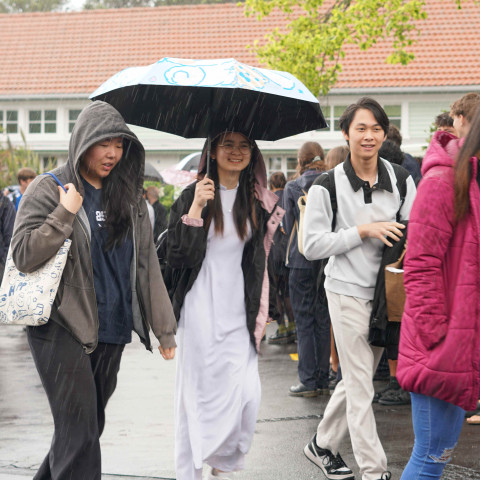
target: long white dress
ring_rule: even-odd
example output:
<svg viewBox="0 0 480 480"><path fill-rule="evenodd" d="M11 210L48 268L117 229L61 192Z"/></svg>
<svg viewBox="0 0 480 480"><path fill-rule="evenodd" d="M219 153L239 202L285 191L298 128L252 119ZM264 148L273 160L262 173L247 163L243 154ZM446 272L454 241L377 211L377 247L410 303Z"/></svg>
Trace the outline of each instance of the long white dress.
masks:
<svg viewBox="0 0 480 480"><path fill-rule="evenodd" d="M244 293L244 280L241 265L244 243L238 236L233 221L232 209L237 189L226 190L222 186L220 190L224 217L224 236L215 234L213 221L209 228L206 253L200 272L191 290L187 293L181 312L177 335L176 428L176 464L177 480L201 480L203 462L222 471L233 471L243 469L244 457L251 445L257 417L261 393L257 356L247 329Z"/></svg>

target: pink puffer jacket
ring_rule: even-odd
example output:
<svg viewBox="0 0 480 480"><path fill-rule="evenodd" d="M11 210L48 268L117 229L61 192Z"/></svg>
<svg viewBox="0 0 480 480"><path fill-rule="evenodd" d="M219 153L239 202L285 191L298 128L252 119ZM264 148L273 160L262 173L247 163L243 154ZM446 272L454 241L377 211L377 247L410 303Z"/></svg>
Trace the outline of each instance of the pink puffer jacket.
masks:
<svg viewBox="0 0 480 480"><path fill-rule="evenodd" d="M469 192L470 197L469 212L458 224L454 217L454 159L459 147L459 140L445 132L436 132L426 153L422 168L423 178L420 183L410 216L407 253L405 261L405 285L407 297L401 329L397 375L400 384L405 390L430 396L449 402L467 410L472 410L476 407L479 393L480 325L480 192L476 179L478 163L474 157L471 161L473 174Z"/></svg>

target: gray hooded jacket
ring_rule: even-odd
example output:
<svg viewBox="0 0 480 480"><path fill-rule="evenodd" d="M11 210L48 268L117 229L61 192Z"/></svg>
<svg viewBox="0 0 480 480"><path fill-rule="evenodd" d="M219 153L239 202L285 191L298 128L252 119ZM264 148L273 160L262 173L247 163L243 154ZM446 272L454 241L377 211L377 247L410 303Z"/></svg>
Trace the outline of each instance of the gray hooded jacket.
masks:
<svg viewBox="0 0 480 480"><path fill-rule="evenodd" d="M13 259L18 269L26 273L35 271L57 252L66 238L71 238L72 242L67 261L52 311L51 319L66 328L84 346L86 353L91 353L97 346L99 324L90 247L91 232L85 211L82 207L76 215L69 212L60 204L57 183L49 175L39 175L29 186L24 195L16 218L12 243ZM63 184L73 183L83 197L84 191L79 172L80 161L89 147L106 138L122 137L131 143L124 151L124 156L115 168L128 168L132 174L128 177L136 184L137 202L131 206L134 250L131 272L132 304L134 328L147 349L151 349L149 334L150 327L164 349L175 346L176 321L161 273L153 242L152 230L142 192L145 150L137 138L126 125L120 114L107 103L96 101L85 108L79 116L71 137L67 164L52 171Z"/></svg>

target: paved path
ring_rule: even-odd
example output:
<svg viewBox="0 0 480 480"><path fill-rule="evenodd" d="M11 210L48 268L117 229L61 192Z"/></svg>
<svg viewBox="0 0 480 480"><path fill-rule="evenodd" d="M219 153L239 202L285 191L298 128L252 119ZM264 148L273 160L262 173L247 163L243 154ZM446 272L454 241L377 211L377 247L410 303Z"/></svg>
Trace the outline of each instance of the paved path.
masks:
<svg viewBox="0 0 480 480"><path fill-rule="evenodd" d="M117 390L107 408L107 424L102 440L103 472L102 480L161 479L174 479L173 444L173 398L175 363L163 361L158 353L149 354L138 341L126 347L122 363ZM329 397L320 397L308 399L289 397L287 393L290 385L297 382L296 365L287 354L295 351L295 346L278 346L264 345L260 361L260 370L262 381L262 402L252 450L247 457L246 470L236 475L236 480L297 480L324 479L319 470L303 456L303 448L314 432ZM52 434L52 423L48 404L30 355L25 334L21 328L2 326L0 332L0 480L30 480L47 450ZM374 405L378 428L388 458L393 480L398 480L411 451L413 440L409 407L385 407ZM452 461L443 478L450 480L480 480L480 427L465 425ZM342 456L359 477L349 441L345 441Z"/></svg>

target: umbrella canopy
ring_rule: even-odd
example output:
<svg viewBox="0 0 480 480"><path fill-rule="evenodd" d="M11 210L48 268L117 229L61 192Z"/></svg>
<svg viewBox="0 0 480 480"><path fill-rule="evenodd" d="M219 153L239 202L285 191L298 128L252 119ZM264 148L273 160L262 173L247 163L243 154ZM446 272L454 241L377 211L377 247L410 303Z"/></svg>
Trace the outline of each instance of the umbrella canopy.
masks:
<svg viewBox="0 0 480 480"><path fill-rule="evenodd" d="M127 123L167 132L189 138L204 138L225 131L239 131L256 140L275 140L308 131L327 127L318 101L300 81L287 72L268 70L249 66L232 59L210 60L193 60L170 58L164 58L149 66L127 68L110 78L89 97L93 100L102 100L108 102L120 112Z"/></svg>
<svg viewBox="0 0 480 480"><path fill-rule="evenodd" d="M163 180L162 176L154 166L149 162L145 162L144 178L145 180L158 181L163 182Z"/></svg>

